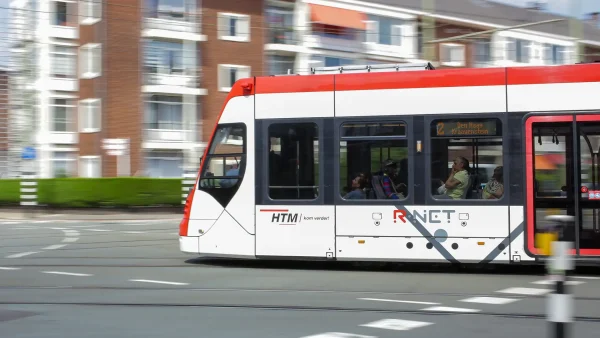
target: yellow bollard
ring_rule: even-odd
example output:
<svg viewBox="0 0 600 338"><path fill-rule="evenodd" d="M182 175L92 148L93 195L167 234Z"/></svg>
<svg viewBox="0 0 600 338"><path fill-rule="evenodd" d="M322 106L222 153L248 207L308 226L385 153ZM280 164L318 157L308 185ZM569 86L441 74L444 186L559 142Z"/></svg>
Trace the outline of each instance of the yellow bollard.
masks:
<svg viewBox="0 0 600 338"><path fill-rule="evenodd" d="M540 255L550 256L552 253L552 242L558 241L558 233L552 232L547 233L540 233L535 235L535 245L540 251Z"/></svg>

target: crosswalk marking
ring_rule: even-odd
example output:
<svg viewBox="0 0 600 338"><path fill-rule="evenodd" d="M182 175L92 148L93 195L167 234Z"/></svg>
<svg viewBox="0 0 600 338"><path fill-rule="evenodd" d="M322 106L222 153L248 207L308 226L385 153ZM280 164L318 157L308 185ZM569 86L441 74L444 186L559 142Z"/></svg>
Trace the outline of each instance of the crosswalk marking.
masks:
<svg viewBox="0 0 600 338"><path fill-rule="evenodd" d="M482 311L478 309L458 308L454 307L434 306L435 307L431 307L427 308L421 310L423 311L442 312L447 312L466 313L474 313Z"/></svg>
<svg viewBox="0 0 600 338"><path fill-rule="evenodd" d="M473 298L469 298L461 300L460 299L461 302L474 303L487 304L498 305L502 305L514 302L519 300L520 299L512 298L511 298L489 297L471 297Z"/></svg>
<svg viewBox="0 0 600 338"><path fill-rule="evenodd" d="M439 305L439 303L429 302L416 301L400 300L387 299L369 298L356 298L359 300L367 300L385 302L390 302L405 303L412 304L431 305Z"/></svg>
<svg viewBox="0 0 600 338"><path fill-rule="evenodd" d="M303 338L378 338L375 336L369 336L353 334L349 333L333 332L326 332L328 333L323 333L315 335L300 337Z"/></svg>
<svg viewBox="0 0 600 338"><path fill-rule="evenodd" d="M385 329L389 330L406 331L411 330L417 328L428 326L434 324L430 322L410 321L411 320L392 319L381 319L383 320L376 321L366 324L365 324L359 326L374 328Z"/></svg>
<svg viewBox="0 0 600 338"><path fill-rule="evenodd" d="M533 288L517 287L512 287L514 288L509 288L497 291L495 292L502 293L512 294L529 295L543 295L550 292L550 290L546 289Z"/></svg>

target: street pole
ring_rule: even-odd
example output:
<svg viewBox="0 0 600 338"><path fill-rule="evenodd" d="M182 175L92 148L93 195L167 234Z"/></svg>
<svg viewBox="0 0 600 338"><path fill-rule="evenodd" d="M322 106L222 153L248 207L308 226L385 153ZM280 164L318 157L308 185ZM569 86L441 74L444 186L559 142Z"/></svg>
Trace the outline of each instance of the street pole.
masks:
<svg viewBox="0 0 600 338"><path fill-rule="evenodd" d="M427 43L429 41L433 41L436 37L435 18L433 17L435 10L435 0L422 0L422 10L427 14L422 17L422 24L421 29L423 37L422 41L423 49L423 59L433 63L438 60L436 57L436 45Z"/></svg>
<svg viewBox="0 0 600 338"><path fill-rule="evenodd" d="M569 323L573 323L573 309L574 307L572 295L568 293L565 285L567 280L566 271L574 269L574 264L570 254L570 251L573 247L571 242L555 241L551 244L552 249L551 256L547 262L548 274L555 280L554 288L554 292L549 294L547 306L547 317L550 324L550 338L565 338L569 337Z"/></svg>

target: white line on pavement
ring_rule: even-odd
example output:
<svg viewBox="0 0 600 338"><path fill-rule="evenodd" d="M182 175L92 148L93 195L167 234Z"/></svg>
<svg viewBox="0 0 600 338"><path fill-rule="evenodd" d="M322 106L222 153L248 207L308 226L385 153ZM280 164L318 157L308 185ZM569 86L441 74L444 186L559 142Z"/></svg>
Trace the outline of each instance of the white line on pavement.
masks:
<svg viewBox="0 0 600 338"><path fill-rule="evenodd" d="M94 276L91 274L75 273L56 271L42 271L42 273L51 274L63 275L78 276Z"/></svg>
<svg viewBox="0 0 600 338"><path fill-rule="evenodd" d="M546 289L532 288L516 287L512 287L514 288L509 288L497 291L495 292L502 293L516 294L525 295L542 295L550 292L550 290Z"/></svg>
<svg viewBox="0 0 600 338"><path fill-rule="evenodd" d="M391 330L404 331L412 330L413 329L428 326L434 324L430 322L410 321L411 320L390 319L384 319L377 321L361 325L359 326L367 327L383 329Z"/></svg>
<svg viewBox="0 0 600 338"><path fill-rule="evenodd" d="M164 281L151 280L137 279L131 279L128 281L136 282L155 283L159 284L178 285L190 285L187 283L174 282Z"/></svg>
<svg viewBox="0 0 600 338"><path fill-rule="evenodd" d="M34 254L38 253L40 252L24 252L22 253L15 254L7 256L5 257L7 258L18 258Z"/></svg>
<svg viewBox="0 0 600 338"><path fill-rule="evenodd" d="M82 230L97 232L110 232L113 230L101 229L84 229Z"/></svg>
<svg viewBox="0 0 600 338"><path fill-rule="evenodd" d="M438 306L434 307L430 307L421 310L424 311L432 311L447 312L468 313L473 313L482 311L478 309L459 308L451 307Z"/></svg>
<svg viewBox="0 0 600 338"><path fill-rule="evenodd" d="M544 285L554 285L555 283L555 281L551 280L541 280L537 281L531 283L533 284ZM567 281L566 280L565 285L580 285L586 283L582 281Z"/></svg>
<svg viewBox="0 0 600 338"><path fill-rule="evenodd" d="M68 244L54 244L56 245L51 245L44 248L42 249L45 250L53 250L61 248L66 246Z"/></svg>
<svg viewBox="0 0 600 338"><path fill-rule="evenodd" d="M471 297L473 298L469 298L461 300L460 299L461 302L474 303L487 304L498 305L502 305L518 301L521 299L514 298L510 298L490 297Z"/></svg>
<svg viewBox="0 0 600 338"><path fill-rule="evenodd" d="M441 303L427 302L418 301L398 300L388 299L368 298L356 298L359 300L382 301L380 302L391 302L406 303L413 304L432 305L438 305Z"/></svg>
<svg viewBox="0 0 600 338"><path fill-rule="evenodd" d="M134 234L142 234L146 232L138 231L123 231L123 233Z"/></svg>
<svg viewBox="0 0 600 338"><path fill-rule="evenodd" d="M19 270L22 268L10 267L0 267L0 270Z"/></svg>
<svg viewBox="0 0 600 338"><path fill-rule="evenodd" d="M63 243L70 243L75 242L80 238L76 237L67 237L62 240Z"/></svg>
<svg viewBox="0 0 600 338"><path fill-rule="evenodd" d="M583 279L596 280L600 279L600 277L583 276L568 276L571 278Z"/></svg>

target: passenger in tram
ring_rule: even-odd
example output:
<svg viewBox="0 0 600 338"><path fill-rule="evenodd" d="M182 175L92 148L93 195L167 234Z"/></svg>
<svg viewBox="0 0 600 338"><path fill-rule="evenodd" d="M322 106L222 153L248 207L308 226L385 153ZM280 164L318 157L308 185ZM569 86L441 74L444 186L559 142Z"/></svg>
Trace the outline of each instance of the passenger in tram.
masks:
<svg viewBox="0 0 600 338"><path fill-rule="evenodd" d="M493 177L492 177L483 190L483 199L500 199L502 196L504 191L503 188L503 166L499 166L494 169Z"/></svg>
<svg viewBox="0 0 600 338"><path fill-rule="evenodd" d="M454 160L451 172L449 177L446 181L437 191L441 193L447 197L453 199L462 199L469 184L469 162L465 157L459 156Z"/></svg>
<svg viewBox="0 0 600 338"><path fill-rule="evenodd" d="M389 159L384 162L384 169L382 177L382 184L384 192L387 198L393 199L397 199L404 198L403 194L398 192L398 190L407 187L403 182L397 183L394 182L398 180L397 169L397 163L391 159Z"/></svg>
<svg viewBox="0 0 600 338"><path fill-rule="evenodd" d="M364 191L365 186L365 182L363 178L359 175L357 175L352 181L352 190L346 194L343 198L346 199L365 199L366 195Z"/></svg>
<svg viewBox="0 0 600 338"><path fill-rule="evenodd" d="M237 182L237 178L235 179L221 179L220 182L220 186L224 188L226 188L233 187ZM239 176L239 167L237 163L236 163L231 166L231 167L225 174L225 176Z"/></svg>

